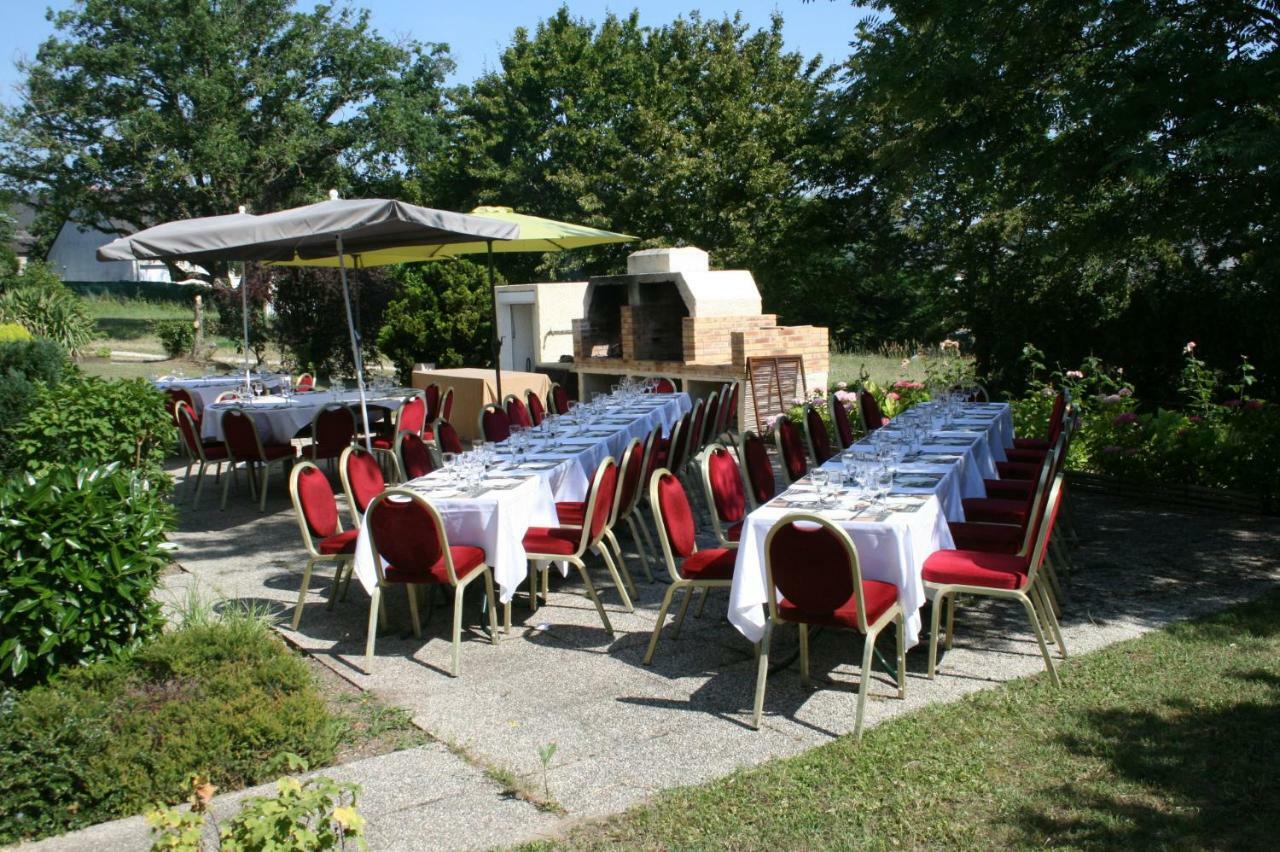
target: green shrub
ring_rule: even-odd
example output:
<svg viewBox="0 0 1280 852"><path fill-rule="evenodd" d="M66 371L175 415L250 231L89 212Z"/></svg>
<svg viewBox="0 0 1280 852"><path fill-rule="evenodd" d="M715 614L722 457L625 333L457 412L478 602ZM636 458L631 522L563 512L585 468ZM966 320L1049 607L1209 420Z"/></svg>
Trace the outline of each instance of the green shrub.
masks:
<svg viewBox="0 0 1280 852"><path fill-rule="evenodd" d="M146 811L158 802L178 803L189 793L191 776L202 773L222 791L268 781L291 769L298 757L315 767L332 761L343 726L330 715L303 660L290 652L261 619L237 613L217 619L185 625L160 636L127 658L66 671L46 685L10 695L8 708L0 712L0 843L43 836Z"/></svg>
<svg viewBox="0 0 1280 852"><path fill-rule="evenodd" d="M20 324L37 338L54 340L74 354L83 349L94 338L94 325L80 299L64 286L56 274L40 263L28 263L23 273L5 281L0 297L0 321Z"/></svg>
<svg viewBox="0 0 1280 852"><path fill-rule="evenodd" d="M152 323L152 328L159 338L167 355L171 358L177 358L190 354L194 346L194 327L192 321L180 320L159 320Z"/></svg>
<svg viewBox="0 0 1280 852"><path fill-rule="evenodd" d="M0 589L0 682L24 686L42 681L62 666L85 664L123 653L160 629L162 622L159 605L150 597L162 568L166 565L165 536L172 520L172 509L159 490L139 475L113 465L86 471L58 468L38 478L29 475L10 477L0 488L0 558L5 574Z"/></svg>
<svg viewBox="0 0 1280 852"><path fill-rule="evenodd" d="M174 426L165 409L165 396L144 379L112 380L76 375L57 384L38 387L23 419L13 428L7 462L11 470L25 470L37 473L64 466L80 469L116 462L141 472L158 486L168 487L169 480L162 468L165 447L174 436Z"/></svg>
<svg viewBox="0 0 1280 852"><path fill-rule="evenodd" d="M33 339L30 333L26 328L19 324L11 322L0 323L0 344L15 342L29 341Z"/></svg>
<svg viewBox="0 0 1280 852"><path fill-rule="evenodd" d="M27 341L0 342L0 471L8 468L6 461L11 443L11 429L23 419L35 397L38 383L55 384L69 371L70 365L66 352L54 341Z"/></svg>

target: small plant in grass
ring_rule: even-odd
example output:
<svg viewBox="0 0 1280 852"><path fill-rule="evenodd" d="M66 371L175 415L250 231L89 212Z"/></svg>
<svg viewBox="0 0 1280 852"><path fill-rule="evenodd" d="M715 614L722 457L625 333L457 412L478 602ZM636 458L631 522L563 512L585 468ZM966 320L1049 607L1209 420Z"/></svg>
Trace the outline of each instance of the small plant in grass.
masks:
<svg viewBox="0 0 1280 852"><path fill-rule="evenodd" d="M542 766L544 778L544 793L549 800L551 796L549 789L549 766L558 748L557 744L553 742L539 747L538 753Z"/></svg>
<svg viewBox="0 0 1280 852"><path fill-rule="evenodd" d="M13 322L0 323L0 344L15 342L31 341L33 338L29 331L21 325Z"/></svg>
<svg viewBox="0 0 1280 852"><path fill-rule="evenodd" d="M80 299L65 286L55 273L42 263L27 263L22 273L0 282L0 322L21 324L35 337L55 341L73 353L80 352L94 337L94 326Z"/></svg>
<svg viewBox="0 0 1280 852"><path fill-rule="evenodd" d="M193 322L186 320L159 320L152 323L152 327L160 341L167 355L171 358L176 358L191 354L194 346L194 331Z"/></svg>

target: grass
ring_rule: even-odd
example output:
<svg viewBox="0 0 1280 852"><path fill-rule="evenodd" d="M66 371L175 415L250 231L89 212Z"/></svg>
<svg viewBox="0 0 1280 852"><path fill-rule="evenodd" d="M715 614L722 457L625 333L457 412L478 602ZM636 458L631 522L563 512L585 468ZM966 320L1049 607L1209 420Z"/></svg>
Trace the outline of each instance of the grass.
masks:
<svg viewBox="0 0 1280 852"><path fill-rule="evenodd" d="M867 373L869 378L881 387L886 387L895 381L902 379L922 382L925 378L925 367L926 361L915 357L907 367L902 367L902 361L908 357L908 353L889 354L874 352L861 352L841 353L831 352L830 359L829 384L834 384L840 381L848 382L851 386L859 380L863 372Z"/></svg>
<svg viewBox="0 0 1280 852"><path fill-rule="evenodd" d="M847 737L794 758L775 761L702 786L672 790L613 819L579 826L555 844L573 848L658 848L990 847L1060 845L1086 847L1273 848L1280 825L1280 764L1276 736L1280 713L1280 591L1262 599L1111 647L1066 664L1060 690L1040 675L972 695L955 704L930 707L870 729L860 744Z"/></svg>

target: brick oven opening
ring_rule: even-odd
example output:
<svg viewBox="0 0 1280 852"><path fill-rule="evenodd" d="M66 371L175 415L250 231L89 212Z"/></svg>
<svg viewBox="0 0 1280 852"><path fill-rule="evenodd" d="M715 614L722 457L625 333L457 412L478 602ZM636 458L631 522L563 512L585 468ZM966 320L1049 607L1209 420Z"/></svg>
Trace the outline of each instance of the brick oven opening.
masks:
<svg viewBox="0 0 1280 852"><path fill-rule="evenodd" d="M598 286L593 288L585 319L584 329L587 352L590 353L598 347L607 347L608 357L620 357L622 349L622 308L628 304L628 288L622 284L607 286Z"/></svg>
<svg viewBox="0 0 1280 852"><path fill-rule="evenodd" d="M690 311L675 281L645 281L635 283L630 306L624 316L622 333L624 350L631 349L630 356L636 360L663 361L683 361L683 318L690 316Z"/></svg>

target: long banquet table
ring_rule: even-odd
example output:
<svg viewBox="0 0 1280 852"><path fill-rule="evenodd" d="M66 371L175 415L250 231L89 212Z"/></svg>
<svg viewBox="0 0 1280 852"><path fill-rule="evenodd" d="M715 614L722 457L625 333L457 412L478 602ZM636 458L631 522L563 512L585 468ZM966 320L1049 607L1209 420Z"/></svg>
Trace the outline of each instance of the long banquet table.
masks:
<svg viewBox="0 0 1280 852"><path fill-rule="evenodd" d="M1004 460L1006 442L1012 444L1013 430L1009 405L1001 403L968 404L947 429L930 433L922 448L903 460L885 509L843 496L832 509L820 507L812 480L807 476L747 516L738 548L728 614L730 622L752 643L761 640L766 622L767 585L764 564L764 541L770 527L790 511L816 512L837 522L849 533L856 547L863 578L894 583L907 616L906 631L908 646L918 643L922 621L919 610L926 600L922 576L924 562L935 550L955 547L947 522L964 520L961 497L984 495L982 478L996 476L995 460ZM871 450L871 442L864 439L845 452L859 453ZM836 456L823 467L834 471L843 464L842 456Z"/></svg>
<svg viewBox="0 0 1280 852"><path fill-rule="evenodd" d="M206 406L201 422L202 438L213 440L224 440L221 421L224 413L231 408L242 407L253 417L263 443L287 443L302 429L310 425L314 417L325 405L335 403L359 409L359 394L357 390L343 391L328 390L296 394L289 396L270 395L226 403L212 403ZM376 408L379 419L386 412L398 410L409 396L421 395L421 391L409 388L400 388L390 391L366 391L366 400L373 421ZM361 426L357 412L357 428Z"/></svg>
<svg viewBox="0 0 1280 852"><path fill-rule="evenodd" d="M168 377L154 380L153 385L160 390L166 390L178 388L185 389L192 397L198 412L211 403L223 392L240 390L244 388L244 373L224 375L213 375L190 378ZM276 374L266 373L253 373L250 380L261 383L268 392L278 392L282 385L282 377Z"/></svg>
<svg viewBox="0 0 1280 852"><path fill-rule="evenodd" d="M552 448L535 432L534 442L538 445L518 467L499 443L498 462L486 475L483 493L473 495L460 490L450 471L439 470L407 482L403 486L425 496L440 513L451 545L482 547L500 590L500 600L506 604L529 574L523 540L529 527L558 525L555 502L586 499L591 476L599 462L612 455L618 462L632 438L642 438L656 427L667 431L692 405L687 393L646 395L630 404L609 409L603 417L584 420ZM365 589L372 592L377 580L367 528L362 524L356 547L354 574Z"/></svg>

